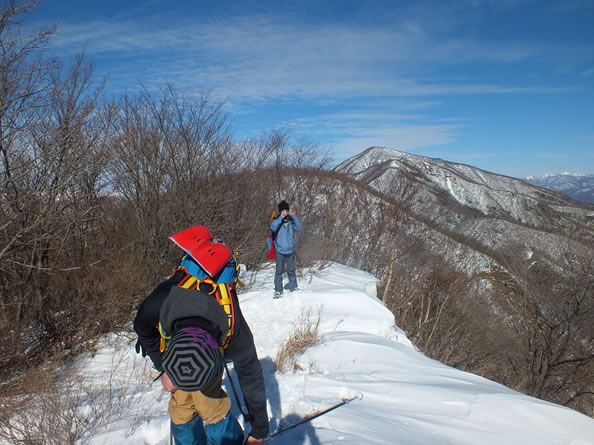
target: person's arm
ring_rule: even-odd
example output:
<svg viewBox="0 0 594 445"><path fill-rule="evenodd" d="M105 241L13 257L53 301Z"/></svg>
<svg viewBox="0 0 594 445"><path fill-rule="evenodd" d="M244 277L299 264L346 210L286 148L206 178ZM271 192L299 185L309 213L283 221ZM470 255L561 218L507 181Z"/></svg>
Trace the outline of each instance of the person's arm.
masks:
<svg viewBox="0 0 594 445"><path fill-rule="evenodd" d="M294 231L300 232L302 228L300 221L296 214L293 212L291 215L293 226Z"/></svg>
<svg viewBox="0 0 594 445"><path fill-rule="evenodd" d="M256 356L254 354L255 361L250 360L245 362L240 361L234 361L234 368L238 376L239 381L245 400L252 429L250 435L255 438L261 439L267 436L269 432L269 422L266 404L266 392L261 368Z"/></svg>
<svg viewBox="0 0 594 445"><path fill-rule="evenodd" d="M275 218L272 222L270 226L271 231L274 232L278 231L282 223L284 216L281 214L279 214L279 216Z"/></svg>
<svg viewBox="0 0 594 445"><path fill-rule="evenodd" d="M256 439L262 439L268 435L269 431L269 422L266 401L266 391L262 369L257 354L252 334L239 308L239 304L235 304L236 327L232 340L225 354L225 358L232 360L236 371L246 404L251 421L252 430L249 434Z"/></svg>
<svg viewBox="0 0 594 445"><path fill-rule="evenodd" d="M160 334L158 328L160 309L169 288L162 283L142 302L138 309L134 322L134 329L138 336L138 340L136 348L137 352L142 352L143 356L148 355L153 363L155 368L160 372L162 371L161 363L160 340Z"/></svg>
<svg viewBox="0 0 594 445"><path fill-rule="evenodd" d="M266 404L266 391L261 367L252 339L251 347L245 348L240 356L233 359L234 367L237 374L251 420L252 429L249 435L259 439L266 437L269 431L269 422Z"/></svg>
<svg viewBox="0 0 594 445"><path fill-rule="evenodd" d="M142 352L143 357L144 356L148 355L155 367L160 372L162 372L161 362L160 341L160 335L157 328L151 325L143 318L144 314L144 311L141 305L134 322L134 329L138 336L138 341L136 347L136 352Z"/></svg>

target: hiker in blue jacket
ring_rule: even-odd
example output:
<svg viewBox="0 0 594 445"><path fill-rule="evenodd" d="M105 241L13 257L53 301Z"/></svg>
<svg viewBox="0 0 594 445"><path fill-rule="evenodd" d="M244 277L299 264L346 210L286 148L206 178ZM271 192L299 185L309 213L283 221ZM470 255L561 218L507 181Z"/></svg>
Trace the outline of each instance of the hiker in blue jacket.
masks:
<svg viewBox="0 0 594 445"><path fill-rule="evenodd" d="M287 288L291 292L298 289L295 267L295 249L294 232L300 232L302 227L300 222L294 211L290 210L289 204L283 200L278 204L279 214L272 222L270 227L272 231L276 233L275 246L275 254L276 268L274 281L275 289L274 297L277 298L281 297L283 293L283 281L282 276L284 267L286 263L289 282Z"/></svg>

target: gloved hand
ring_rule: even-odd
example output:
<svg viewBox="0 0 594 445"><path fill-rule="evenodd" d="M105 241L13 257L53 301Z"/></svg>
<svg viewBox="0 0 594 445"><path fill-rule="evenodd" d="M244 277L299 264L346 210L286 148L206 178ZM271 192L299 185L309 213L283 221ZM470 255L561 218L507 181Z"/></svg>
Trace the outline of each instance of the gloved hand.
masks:
<svg viewBox="0 0 594 445"><path fill-rule="evenodd" d="M147 353L146 351L140 342L140 340L138 339L135 345L135 349L137 353L141 353L142 351L142 356L145 357L146 357Z"/></svg>

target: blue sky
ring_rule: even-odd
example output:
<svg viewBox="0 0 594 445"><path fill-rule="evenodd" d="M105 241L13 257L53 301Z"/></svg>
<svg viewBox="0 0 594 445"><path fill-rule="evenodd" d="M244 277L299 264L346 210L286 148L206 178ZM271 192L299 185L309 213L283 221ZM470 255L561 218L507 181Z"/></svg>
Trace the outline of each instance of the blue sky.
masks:
<svg viewBox="0 0 594 445"><path fill-rule="evenodd" d="M193 0L113 1L48 0L27 20L29 24L59 23L58 34L51 40L51 50L66 61L85 47L98 75L109 74L108 89L112 94L136 90L141 83L150 88L172 83L182 92L209 90L218 100L225 100L237 139L255 137L272 128L286 127L331 150L337 161L344 160L375 144L422 155L459 162L515 177L561 172L594 174L594 0L461 0L375 1L328 0L306 1Z"/></svg>

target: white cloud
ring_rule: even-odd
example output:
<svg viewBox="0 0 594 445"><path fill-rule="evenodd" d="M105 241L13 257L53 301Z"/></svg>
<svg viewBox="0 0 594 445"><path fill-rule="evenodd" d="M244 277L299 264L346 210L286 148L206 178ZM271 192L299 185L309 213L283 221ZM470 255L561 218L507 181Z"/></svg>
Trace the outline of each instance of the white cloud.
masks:
<svg viewBox="0 0 594 445"><path fill-rule="evenodd" d="M328 16L327 2L311 2L312 13L298 0L287 4L270 1L264 2L212 2L164 2L153 5L152 14L146 1L133 9L129 6L86 22L78 18L65 22L51 44L53 49L68 57L86 46L88 55L96 62L98 76L109 72L109 93L138 88L139 81L149 89L170 82L186 94L205 89L211 91L215 100L225 100L237 121L250 122L239 129L244 133L284 124L335 149L337 156L347 157L373 145L426 153L430 150L451 149L457 152L437 157L462 161L492 157L489 153L460 154L465 149L455 142L480 146L481 130L486 119L497 119L500 113L513 113L513 99L500 107L484 95L551 94L580 91L589 94L589 81L593 75L592 41L575 42L518 28L511 38L496 21L507 13L518 19L537 5L510 0L466 0L462 2L396 2L362 6L355 12L347 10ZM519 128L518 135L542 151L555 151L539 132L525 136ZM550 9L546 19L538 18L528 26L541 27L551 21ZM470 123L477 130L460 137Z"/></svg>
<svg viewBox="0 0 594 445"><path fill-rule="evenodd" d="M345 159L358 153L371 146L382 146L409 152L413 152L423 148L450 143L456 138L458 131L458 127L450 125L411 125L391 128L387 127L352 128L350 133L354 136L334 139L330 145L334 148L334 153L337 158Z"/></svg>
<svg viewBox="0 0 594 445"><path fill-rule="evenodd" d="M63 25L53 44L53 48L66 50L86 46L90 57L113 58L113 66L104 66L124 82L127 77L134 83L139 78L148 85L170 81L186 88L212 88L221 97L230 96L238 100L257 100L276 97L310 98L317 97L415 96L449 94L544 92L543 88L508 86L494 83L429 81L418 75L429 65L445 65L473 62L507 63L520 61L544 52L546 48L529 45L501 45L457 38L438 39L416 21L407 20L390 27L371 27L330 23L320 26L303 23L292 24L286 17L259 14L220 21L181 19L173 24L165 24L152 16L143 20L101 21Z"/></svg>

